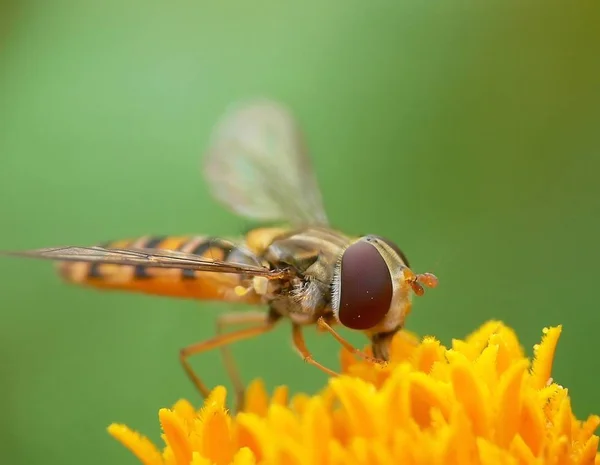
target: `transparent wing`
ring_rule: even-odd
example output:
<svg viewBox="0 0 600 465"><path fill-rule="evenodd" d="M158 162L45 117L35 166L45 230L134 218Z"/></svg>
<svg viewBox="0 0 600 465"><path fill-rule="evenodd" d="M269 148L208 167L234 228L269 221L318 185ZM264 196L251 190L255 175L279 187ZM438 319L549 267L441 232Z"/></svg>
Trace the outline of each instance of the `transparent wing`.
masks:
<svg viewBox="0 0 600 465"><path fill-rule="evenodd" d="M285 221L295 226L314 224L324 225L328 222L317 181L298 126L291 114L282 104L268 100L260 100L236 106L226 113L214 130L205 159L204 174L213 195L236 213L252 219L267 221Z"/></svg>
<svg viewBox="0 0 600 465"><path fill-rule="evenodd" d="M4 251L0 254L53 260L124 265L144 266L154 268L186 269L190 270L223 273L246 274L252 276L261 276L271 279L279 279L287 276L287 272L283 270L271 270L266 267L209 260L200 257L196 255L182 252L158 249L111 249L99 247L61 247L59 248L48 248L20 251Z"/></svg>

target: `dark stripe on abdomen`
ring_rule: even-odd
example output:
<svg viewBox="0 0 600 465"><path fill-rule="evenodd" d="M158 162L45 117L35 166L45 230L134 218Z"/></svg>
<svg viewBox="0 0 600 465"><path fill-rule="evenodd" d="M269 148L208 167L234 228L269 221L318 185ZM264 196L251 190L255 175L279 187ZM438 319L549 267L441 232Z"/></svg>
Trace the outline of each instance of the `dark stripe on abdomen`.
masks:
<svg viewBox="0 0 600 465"><path fill-rule="evenodd" d="M201 256L213 245L212 243L217 239L211 238L207 238L193 249L190 252L190 253ZM183 269L182 272L182 279L196 279L195 271L190 269ZM186 244L183 244L180 249L184 248Z"/></svg>
<svg viewBox="0 0 600 465"><path fill-rule="evenodd" d="M195 255L211 260L215 260L227 262L258 265L259 263L254 257L245 252L236 245L228 240L212 237L207 237L193 249L189 252ZM181 270L183 279L195 279L196 275L194 270ZM217 258L205 255L212 249L220 252ZM180 247L180 250L185 248L185 244Z"/></svg>
<svg viewBox="0 0 600 465"><path fill-rule="evenodd" d="M91 263L87 275L88 278L93 279L100 279L102 278L102 274L100 272L100 263ZM113 242L111 241L107 241L109 242L104 242L100 244L98 244L99 247L106 248L110 248L110 247Z"/></svg>
<svg viewBox="0 0 600 465"><path fill-rule="evenodd" d="M160 244L168 237L166 236L155 236L149 238L145 241L139 244L135 244L138 246L135 248L159 248ZM148 279L152 277L147 271L147 267L141 265L137 265L134 269L134 278L139 279Z"/></svg>

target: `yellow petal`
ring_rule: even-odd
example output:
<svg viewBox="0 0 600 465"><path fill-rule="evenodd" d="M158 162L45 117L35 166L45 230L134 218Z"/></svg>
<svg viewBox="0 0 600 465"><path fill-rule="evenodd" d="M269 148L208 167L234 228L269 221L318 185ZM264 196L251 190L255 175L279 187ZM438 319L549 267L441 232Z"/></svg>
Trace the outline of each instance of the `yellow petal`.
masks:
<svg viewBox="0 0 600 465"><path fill-rule="evenodd" d="M407 364L400 364L394 371L394 372L382 388L381 393L382 403L387 407L385 410L385 420L386 424L395 425L400 428L406 428L412 420L412 415L410 399L410 379L411 367Z"/></svg>
<svg viewBox="0 0 600 465"><path fill-rule="evenodd" d="M498 345L497 366L498 375L502 373L508 369L514 361L524 358L524 352L513 330L502 325L497 328L497 331L490 335L489 341L489 345Z"/></svg>
<svg viewBox="0 0 600 465"><path fill-rule="evenodd" d="M600 456L597 454L599 443L599 436L591 436L584 444L581 454L577 463L583 465L593 465L596 458L596 461L600 460Z"/></svg>
<svg viewBox="0 0 600 465"><path fill-rule="evenodd" d="M298 421L298 416L288 409L281 405L273 404L269 409L267 420L270 428L278 431L281 435L295 437L301 436L302 428Z"/></svg>
<svg viewBox="0 0 600 465"><path fill-rule="evenodd" d="M486 323L465 338L464 341L453 340L453 349L464 354L470 360L474 360L483 350L489 343L489 341L493 334L498 333L504 326L502 322L493 320ZM454 346L455 342L461 349L460 351Z"/></svg>
<svg viewBox="0 0 600 465"><path fill-rule="evenodd" d="M566 437L561 437L556 440L551 442L549 445L548 451L546 455L547 463L551 465L560 465L569 463L569 446L568 441Z"/></svg>
<svg viewBox="0 0 600 465"><path fill-rule="evenodd" d="M252 413L241 412L236 417L237 422L236 429L237 442L240 447L248 447L254 454L259 463L268 451L271 443L274 438L264 418Z"/></svg>
<svg viewBox="0 0 600 465"><path fill-rule="evenodd" d="M246 447L242 447L236 454L233 459L232 465L256 465L256 459L253 453L250 449Z"/></svg>
<svg viewBox="0 0 600 465"><path fill-rule="evenodd" d="M250 413L254 413L262 416L266 415L268 408L268 397L263 381L257 379L250 383L246 390L244 402L244 411Z"/></svg>
<svg viewBox="0 0 600 465"><path fill-rule="evenodd" d="M544 388L551 377L552 368L554 356L557 344L562 330L562 326L556 326L558 327L544 328L542 342L534 347L534 359L532 367L532 386L538 389Z"/></svg>
<svg viewBox="0 0 600 465"><path fill-rule="evenodd" d="M317 397L312 399L308 404L302 419L302 435L301 439L304 446L307 462L314 465L325 464L327 460L328 445L332 435L332 426L330 418L321 399Z"/></svg>
<svg viewBox="0 0 600 465"><path fill-rule="evenodd" d="M356 365L356 361L354 355L349 351L345 350L341 350L339 354L340 368L342 373L351 374L352 368Z"/></svg>
<svg viewBox="0 0 600 465"><path fill-rule="evenodd" d="M167 409L161 409L159 412L159 419L163 429L166 443L172 451L175 461L177 465L188 465L192 457L192 450L188 434L183 419L177 416L175 412Z"/></svg>
<svg viewBox="0 0 600 465"><path fill-rule="evenodd" d="M219 386L212 390L209 396L205 401L203 406L200 410L198 417L201 422L207 418L213 416L217 412L225 411L226 395L227 393L225 387Z"/></svg>
<svg viewBox="0 0 600 465"><path fill-rule="evenodd" d="M413 353L413 362L417 369L425 373L429 373L431 370L435 362L444 361L444 350L439 341L432 337L426 337Z"/></svg>
<svg viewBox="0 0 600 465"><path fill-rule="evenodd" d="M600 425L600 416L596 415L590 415L586 421L581 424L579 435L577 439L580 441L587 441L592 435Z"/></svg>
<svg viewBox="0 0 600 465"><path fill-rule="evenodd" d="M408 331L403 330L398 332L391 342L390 349L391 359L397 361L405 361L410 359L419 345L419 338Z"/></svg>
<svg viewBox="0 0 600 465"><path fill-rule="evenodd" d="M108 428L108 432L116 439L132 452L145 465L162 465L163 463L162 456L155 446L151 443L149 439L130 429L124 425L113 423Z"/></svg>
<svg viewBox="0 0 600 465"><path fill-rule="evenodd" d="M203 434L201 436L202 440L201 451L205 457L211 460L211 462L217 465L226 465L230 463L236 451L236 445L233 441L232 432L230 426L230 419L223 408L219 410L215 409L210 415L206 414L203 417L203 424L201 428Z"/></svg>
<svg viewBox="0 0 600 465"><path fill-rule="evenodd" d="M477 451L472 424L463 406L458 403L454 405L449 422L451 432L450 447L447 451L447 458L446 463L467 464L478 463L473 460L477 455Z"/></svg>
<svg viewBox="0 0 600 465"><path fill-rule="evenodd" d="M445 418L449 418L450 408L450 393L447 387L425 375L424 373L417 372L410 375L410 402L412 415L415 421L422 427L430 426L431 420L430 414L432 409L437 409Z"/></svg>
<svg viewBox="0 0 600 465"><path fill-rule="evenodd" d="M513 457L505 450L493 443L481 438L477 438L477 445L479 452L479 458L481 465L517 465L517 460Z"/></svg>
<svg viewBox="0 0 600 465"><path fill-rule="evenodd" d="M470 361L474 360L478 357L481 352L482 348L480 349L478 346L472 345L462 340L452 339L452 352L463 355L465 357Z"/></svg>
<svg viewBox="0 0 600 465"><path fill-rule="evenodd" d="M274 391L272 399L272 404L282 405L283 406L288 404L289 396L289 388L286 386L278 386Z"/></svg>
<svg viewBox="0 0 600 465"><path fill-rule="evenodd" d="M330 385L336 394L340 402L343 406L349 422L353 430L357 436L373 437L381 431L380 424L381 419L372 414L372 403L374 398L375 390L374 386L360 379L356 379L345 376L330 379Z"/></svg>
<svg viewBox="0 0 600 465"><path fill-rule="evenodd" d="M520 423L518 432L532 452L537 458L541 453L545 436L546 422L542 408L537 403L537 399L534 391L529 391L524 394Z"/></svg>
<svg viewBox="0 0 600 465"><path fill-rule="evenodd" d="M572 439L572 422L571 405L569 397L566 395L560 399L557 411L554 417L552 426L550 431L557 440L564 438L570 443Z"/></svg>
<svg viewBox="0 0 600 465"><path fill-rule="evenodd" d="M302 394L296 394L292 399L292 410L299 413L302 413L305 409L310 397L306 394L300 393Z"/></svg>
<svg viewBox="0 0 600 465"><path fill-rule="evenodd" d="M210 460L206 458L201 456L198 452L194 452L192 456L192 461L191 459L190 465L212 465L211 461Z"/></svg>
<svg viewBox="0 0 600 465"><path fill-rule="evenodd" d="M184 419L188 422L193 422L197 416L197 412L189 401L183 399L176 402L172 410L180 417Z"/></svg>
<svg viewBox="0 0 600 465"><path fill-rule="evenodd" d="M456 353L451 362L451 375L454 392L457 401L464 407L465 411L473 425L474 430L476 435L485 437L489 437L489 393L486 392L487 388L480 379L476 378L472 368L465 357L460 354Z"/></svg>
<svg viewBox="0 0 600 465"><path fill-rule="evenodd" d="M520 435L517 434L513 439L510 446L510 451L512 455L520 465L535 465L537 461L536 457Z"/></svg>
<svg viewBox="0 0 600 465"><path fill-rule="evenodd" d="M526 359L512 365L501 377L497 392L493 395L498 399L496 421L496 440L499 445L503 447L508 447L517 432L521 418L522 400L521 396L524 376L528 365Z"/></svg>
<svg viewBox="0 0 600 465"><path fill-rule="evenodd" d="M498 362L499 345L490 343L474 361L474 369L478 377L482 379L487 386L491 387L496 385L499 373L497 368Z"/></svg>

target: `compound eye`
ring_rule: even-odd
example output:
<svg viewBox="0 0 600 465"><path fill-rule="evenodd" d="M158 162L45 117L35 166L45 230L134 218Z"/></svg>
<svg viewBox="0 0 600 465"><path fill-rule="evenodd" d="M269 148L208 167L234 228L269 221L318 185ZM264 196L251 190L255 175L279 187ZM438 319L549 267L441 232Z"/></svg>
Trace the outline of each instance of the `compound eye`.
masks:
<svg viewBox="0 0 600 465"><path fill-rule="evenodd" d="M367 242L359 241L348 247L342 255L340 273L340 290L338 316L341 323L345 326L352 329L361 330L372 328L382 321L390 308L393 294L392 278L387 264L375 246Z"/></svg>
<svg viewBox="0 0 600 465"><path fill-rule="evenodd" d="M407 258L400 248L393 242L384 237L380 236L372 236L383 242L395 251L402 260L407 267L410 267L409 263Z"/></svg>

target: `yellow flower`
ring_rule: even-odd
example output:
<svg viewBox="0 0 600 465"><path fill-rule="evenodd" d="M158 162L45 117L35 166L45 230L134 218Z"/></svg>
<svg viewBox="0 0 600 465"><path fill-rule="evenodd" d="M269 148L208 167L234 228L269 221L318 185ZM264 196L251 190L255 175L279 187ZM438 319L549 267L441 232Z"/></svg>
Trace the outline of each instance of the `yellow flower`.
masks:
<svg viewBox="0 0 600 465"><path fill-rule="evenodd" d="M391 348L391 361L385 368L357 360L346 352L341 352L342 376L331 379L322 392L313 396L298 394L289 399L287 388L281 387L269 398L261 382L256 380L248 389L245 410L232 417L225 408L226 389L218 386L199 412L183 399L171 409L162 409L159 413L165 447L161 452L145 438L122 425L112 424L108 431L131 450L144 465L356 464L600 464L599 439L594 433L600 422L600 416L591 416L585 421L578 421L573 414L567 389L552 381L551 368L561 327L545 329L542 342L534 347L534 360L530 365L513 331L501 323L492 320L463 340L454 340L448 349L433 337L426 337L421 341L405 332L396 335Z"/></svg>

